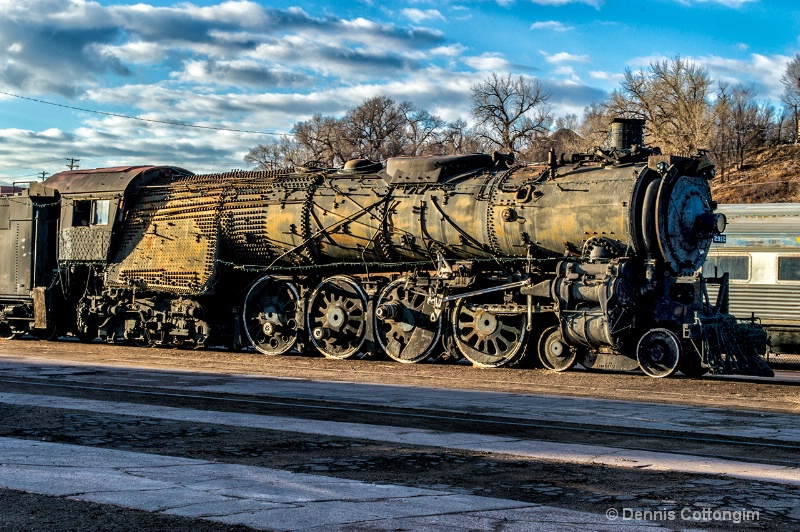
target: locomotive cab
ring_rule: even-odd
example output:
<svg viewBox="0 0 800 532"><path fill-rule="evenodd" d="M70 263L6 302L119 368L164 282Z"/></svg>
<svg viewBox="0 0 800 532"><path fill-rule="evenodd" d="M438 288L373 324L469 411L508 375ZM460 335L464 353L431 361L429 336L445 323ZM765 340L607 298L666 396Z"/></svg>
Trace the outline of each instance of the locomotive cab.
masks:
<svg viewBox="0 0 800 532"><path fill-rule="evenodd" d="M130 167L106 168L88 170L73 170L55 174L46 181L47 185L60 190L62 198L61 209L61 225L59 233L59 260L84 264L106 262L111 251L113 235L118 232L124 214L125 198L160 174L157 167Z"/></svg>
<svg viewBox="0 0 800 532"><path fill-rule="evenodd" d="M56 254L63 284L52 304L60 304L64 307L55 320L37 310L37 321L46 321L49 328L76 334L79 338L90 340L95 338L103 320L87 317L105 315L115 305L104 289L106 271L110 261L120 244L120 235L129 201L141 188L149 185L166 174L191 172L170 167L135 166L66 171L52 175L44 184L60 191L60 224L56 244L52 248Z"/></svg>

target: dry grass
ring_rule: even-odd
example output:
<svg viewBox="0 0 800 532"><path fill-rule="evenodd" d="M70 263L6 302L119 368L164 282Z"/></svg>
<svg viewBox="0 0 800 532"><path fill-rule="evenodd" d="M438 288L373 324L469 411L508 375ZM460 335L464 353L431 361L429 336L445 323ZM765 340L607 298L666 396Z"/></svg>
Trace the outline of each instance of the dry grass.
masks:
<svg viewBox="0 0 800 532"><path fill-rule="evenodd" d="M711 182L713 198L720 203L752 203L783 202L800 202L800 145L783 145L781 146L764 148L750 152L747 156L743 168L727 172L725 176L718 178Z"/></svg>

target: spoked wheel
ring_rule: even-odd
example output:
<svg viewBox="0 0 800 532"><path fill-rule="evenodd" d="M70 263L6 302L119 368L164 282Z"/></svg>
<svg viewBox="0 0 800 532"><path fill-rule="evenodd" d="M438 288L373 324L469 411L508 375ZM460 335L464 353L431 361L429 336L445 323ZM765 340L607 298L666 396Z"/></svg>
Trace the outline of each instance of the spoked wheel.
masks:
<svg viewBox="0 0 800 532"><path fill-rule="evenodd" d="M432 322L430 319L433 309L427 302L426 294L411 291L406 288L407 279L401 278L389 284L381 291L375 309L375 332L377 341L383 351L396 361L407 363L415 363L427 359L441 334L441 318Z"/></svg>
<svg viewBox="0 0 800 532"><path fill-rule="evenodd" d="M475 304L462 299L458 303L452 316L453 337L457 348L461 354L476 366L489 367L500 367L509 365L517 361L524 353L527 319L526 314L504 314L490 311L487 305Z"/></svg>
<svg viewBox="0 0 800 532"><path fill-rule="evenodd" d="M242 315L246 336L256 350L266 355L280 355L292 349L297 341L299 333L296 320L299 298L297 290L291 283L276 279L270 276L265 276L257 281L247 293L243 306Z"/></svg>
<svg viewBox="0 0 800 532"><path fill-rule="evenodd" d="M563 338L560 327L555 326L546 329L540 338L538 344L538 353L540 361L545 368L557 372L561 372L569 370L576 364L579 352L578 349L566 343Z"/></svg>
<svg viewBox="0 0 800 532"><path fill-rule="evenodd" d="M307 317L308 329L311 333L311 341L318 350L327 357L345 359L357 354L365 339L367 326L367 301L365 293L354 279L344 276L335 276L323 280L310 297Z"/></svg>
<svg viewBox="0 0 800 532"><path fill-rule="evenodd" d="M659 378L671 376L678 368L681 357L681 348L680 341L675 333L668 329L662 328L656 328L645 333L640 339L637 346L637 360L641 369L649 376Z"/></svg>

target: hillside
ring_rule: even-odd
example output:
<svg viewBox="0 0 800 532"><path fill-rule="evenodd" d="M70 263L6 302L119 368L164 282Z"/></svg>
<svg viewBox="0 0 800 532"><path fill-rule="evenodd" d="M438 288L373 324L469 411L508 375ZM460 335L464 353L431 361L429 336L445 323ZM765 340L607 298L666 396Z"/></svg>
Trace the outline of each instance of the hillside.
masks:
<svg viewBox="0 0 800 532"><path fill-rule="evenodd" d="M800 145L791 144L758 149L748 153L743 168L726 172L724 176L719 175L711 182L713 198L719 203L758 203L781 202L800 202Z"/></svg>

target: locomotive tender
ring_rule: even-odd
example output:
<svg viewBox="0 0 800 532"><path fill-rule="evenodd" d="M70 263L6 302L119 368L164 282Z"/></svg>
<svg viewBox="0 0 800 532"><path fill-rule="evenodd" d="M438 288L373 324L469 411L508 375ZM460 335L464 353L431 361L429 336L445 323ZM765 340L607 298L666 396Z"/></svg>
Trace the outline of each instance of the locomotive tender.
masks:
<svg viewBox="0 0 800 532"><path fill-rule="evenodd" d="M641 146L643 122L623 119L613 122L614 148L585 154L551 155L547 164L518 165L502 154L390 158L385 165L362 159L350 161L341 169L302 168L286 171L196 175L176 167L139 167L65 171L31 187L28 196L0 198L0 243L17 254L3 262L0 327L5 338L29 332L45 337L69 333L83 340L130 341L141 344L252 346L262 354L277 355L311 346L329 358L342 358L381 353L401 362L415 363L437 355L462 358L484 368L515 365L537 356L545 367L561 372L578 363L589 369L642 370L653 377L710 372L772 373L762 361L763 331L726 313L725 288L714 305L707 297L706 282L726 286L727 278L705 279L697 273L715 236L724 230L725 218L715 213L708 183L714 167L703 153L690 157L667 156Z"/></svg>

